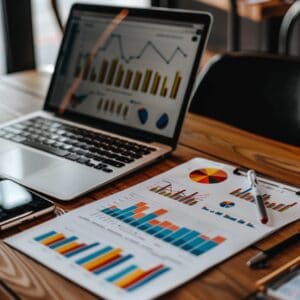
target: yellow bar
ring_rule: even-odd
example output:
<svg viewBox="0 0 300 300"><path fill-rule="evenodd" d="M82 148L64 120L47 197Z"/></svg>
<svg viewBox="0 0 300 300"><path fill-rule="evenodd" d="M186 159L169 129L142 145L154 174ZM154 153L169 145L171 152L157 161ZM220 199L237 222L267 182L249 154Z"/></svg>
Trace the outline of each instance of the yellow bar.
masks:
<svg viewBox="0 0 300 300"><path fill-rule="evenodd" d="M126 276L115 283L117 286L122 288L122 287L127 285L132 282L144 273L144 271L140 269L138 269L134 271Z"/></svg>
<svg viewBox="0 0 300 300"><path fill-rule="evenodd" d="M116 256L122 252L122 250L121 248L117 248L107 253L83 265L84 268L88 270L92 269L96 266L101 263L103 263L111 259Z"/></svg>
<svg viewBox="0 0 300 300"><path fill-rule="evenodd" d="M126 119L128 112L129 109L128 106L125 106L123 112L123 118Z"/></svg>
<svg viewBox="0 0 300 300"><path fill-rule="evenodd" d="M143 83L142 88L142 92L145 92L146 93L148 89L150 80L151 80L152 75L152 71L151 70L147 70L145 74Z"/></svg>
<svg viewBox="0 0 300 300"><path fill-rule="evenodd" d="M151 90L151 94L156 94L158 89L159 84L161 77L157 71L155 74L155 75Z"/></svg>
<svg viewBox="0 0 300 300"><path fill-rule="evenodd" d="M55 241L65 237L63 234L59 233L57 234L55 234L55 235L48 238L42 241L42 244L47 245L53 242L55 242Z"/></svg>
<svg viewBox="0 0 300 300"><path fill-rule="evenodd" d="M124 88L128 89L130 85L133 73L131 70L128 70L126 74L126 76L124 84Z"/></svg>
<svg viewBox="0 0 300 300"><path fill-rule="evenodd" d="M136 71L135 77L133 85L133 90L138 90L141 80L142 76L142 73L138 71Z"/></svg>
<svg viewBox="0 0 300 300"><path fill-rule="evenodd" d="M175 77L173 85L171 91L170 98L176 99L174 98L176 98L179 87L181 81L181 77L179 72L177 70Z"/></svg>
<svg viewBox="0 0 300 300"><path fill-rule="evenodd" d="M163 82L160 93L160 97L161 96L165 97L167 93L167 89L166 84L167 86L167 80L168 78L169 77L165 76Z"/></svg>
<svg viewBox="0 0 300 300"><path fill-rule="evenodd" d="M106 78L106 74L108 67L108 62L107 60L103 60L101 66L99 74L99 81L98 79L99 83L100 83L104 82L105 76Z"/></svg>
<svg viewBox="0 0 300 300"><path fill-rule="evenodd" d="M106 83L109 85L111 85L113 81L113 80L116 70L118 63L118 59L113 59L110 67Z"/></svg>
<svg viewBox="0 0 300 300"><path fill-rule="evenodd" d="M117 76L115 81L115 85L116 87L120 87L121 85L124 73L123 65L120 65L118 69Z"/></svg>
<svg viewBox="0 0 300 300"><path fill-rule="evenodd" d="M69 250L78 245L78 243L76 242L72 242L68 244L63 246L56 249L55 251L59 253L62 253Z"/></svg>

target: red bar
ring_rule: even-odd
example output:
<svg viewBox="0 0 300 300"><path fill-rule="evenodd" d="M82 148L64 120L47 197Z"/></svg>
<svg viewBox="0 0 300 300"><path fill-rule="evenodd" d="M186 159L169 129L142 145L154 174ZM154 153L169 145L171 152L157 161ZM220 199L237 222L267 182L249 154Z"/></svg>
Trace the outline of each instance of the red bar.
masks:
<svg viewBox="0 0 300 300"><path fill-rule="evenodd" d="M80 243L82 244L79 244L70 249L67 250L63 252L61 252L59 253L63 255L78 249L87 245L84 243Z"/></svg>
<svg viewBox="0 0 300 300"><path fill-rule="evenodd" d="M101 263L94 267L88 270L92 272L103 267L120 258L121 256L120 254L116 256L107 261Z"/></svg>
<svg viewBox="0 0 300 300"><path fill-rule="evenodd" d="M128 288L133 285L137 283L138 281L142 280L146 277L159 270L163 268L165 266L161 264L162 265L159 265L147 271L146 271L138 277L131 282L124 286L121 287L124 288Z"/></svg>
<svg viewBox="0 0 300 300"><path fill-rule="evenodd" d="M162 215L168 212L168 211L164 209L160 209L154 212L154 214L158 216Z"/></svg>
<svg viewBox="0 0 300 300"><path fill-rule="evenodd" d="M153 225L157 225L161 222L159 221L154 219L154 220L149 221L149 224Z"/></svg>
<svg viewBox="0 0 300 300"><path fill-rule="evenodd" d="M133 218L138 219L145 216L145 214L143 213L139 213L135 215L134 214Z"/></svg>
<svg viewBox="0 0 300 300"><path fill-rule="evenodd" d="M225 241L226 239L225 238L221 236L218 236L212 239L212 241L216 242L218 244L219 244Z"/></svg>

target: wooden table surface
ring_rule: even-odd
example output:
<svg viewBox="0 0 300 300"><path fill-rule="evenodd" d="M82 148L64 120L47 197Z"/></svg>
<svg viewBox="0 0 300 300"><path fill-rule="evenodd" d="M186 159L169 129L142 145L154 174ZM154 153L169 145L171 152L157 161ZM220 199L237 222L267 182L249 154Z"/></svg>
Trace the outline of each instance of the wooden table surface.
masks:
<svg viewBox="0 0 300 300"><path fill-rule="evenodd" d="M57 203L67 211L126 188L162 172L193 157L198 156L231 163L250 168L254 168L261 173L300 187L300 148L290 146L263 138L199 116L188 114L185 121L178 148L168 159L145 168L143 172L137 172L96 191L71 203ZM181 287L165 295L161 299L182 299L187 300L206 299L242 299L255 291L255 281L259 279L273 270L299 255L300 251L299 246L295 245L273 259L269 268L257 271L252 270L245 266L246 261L261 249L266 249L290 235L300 231L300 220L284 228L267 238L259 242L213 268L205 272ZM13 249L0 242L0 286L2 281L22 299L96 299L93 295ZM24 114L41 108L49 81L49 74L41 72L32 71L0 77L0 122L4 122ZM49 215L40 219L10 230L1 234L1 238L6 237L51 218ZM0 299L7 299L5 292L0 290Z"/></svg>
<svg viewBox="0 0 300 300"><path fill-rule="evenodd" d="M282 17L287 11L291 4L285 1L281 0L277 0L259 1L252 3L246 0L238 0L237 2L238 8L238 12L240 16L247 18L253 21L258 22L271 18L276 17ZM230 5L230 0L196 0L194 1L202 3L222 10L229 11Z"/></svg>

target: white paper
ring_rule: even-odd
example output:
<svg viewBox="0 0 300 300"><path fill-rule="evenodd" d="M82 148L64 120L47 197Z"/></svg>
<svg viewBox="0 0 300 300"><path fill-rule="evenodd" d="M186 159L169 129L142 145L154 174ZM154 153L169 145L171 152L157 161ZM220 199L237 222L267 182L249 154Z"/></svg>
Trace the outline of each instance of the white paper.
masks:
<svg viewBox="0 0 300 300"><path fill-rule="evenodd" d="M233 174L234 167L199 158L190 161L142 183L118 193L77 209L67 214L35 227L5 240L5 242L30 256L97 295L111 299L147 299L156 297L180 285L252 244L277 229L299 218L300 212L300 197L296 195L295 188L284 185L277 187L266 180L259 180L259 184L266 198L270 223L266 225L259 224L255 205L246 194L249 184L245 176ZM64 238L51 245L51 237L37 240L35 238L52 231L63 234L63 236L55 234L54 239ZM131 212L120 212L118 220L116 208L123 210L138 204L133 217ZM155 211L160 215L146 222L144 218ZM75 250L66 252L68 247L78 247L80 253ZM215 183L205 183L208 177ZM205 172L211 176L201 176L201 172ZM63 244L66 240L70 238L69 243ZM96 252L98 256L89 256ZM61 255L58 251L65 252ZM110 261L103 265L106 260Z"/></svg>

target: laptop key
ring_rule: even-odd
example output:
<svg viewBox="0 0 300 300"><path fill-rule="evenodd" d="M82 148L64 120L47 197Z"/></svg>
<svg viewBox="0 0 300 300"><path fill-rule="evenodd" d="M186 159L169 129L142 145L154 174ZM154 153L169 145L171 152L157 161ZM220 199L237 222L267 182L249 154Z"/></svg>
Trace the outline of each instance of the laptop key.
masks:
<svg viewBox="0 0 300 300"><path fill-rule="evenodd" d="M28 140L27 139L21 142L21 144L23 144L49 153L52 154L62 157L64 157L69 154L69 152L64 150L54 148L50 146L44 145L46 144L41 144L34 141Z"/></svg>
<svg viewBox="0 0 300 300"><path fill-rule="evenodd" d="M81 157L73 153L72 153L68 155L67 154L66 158L73 161L76 161Z"/></svg>

